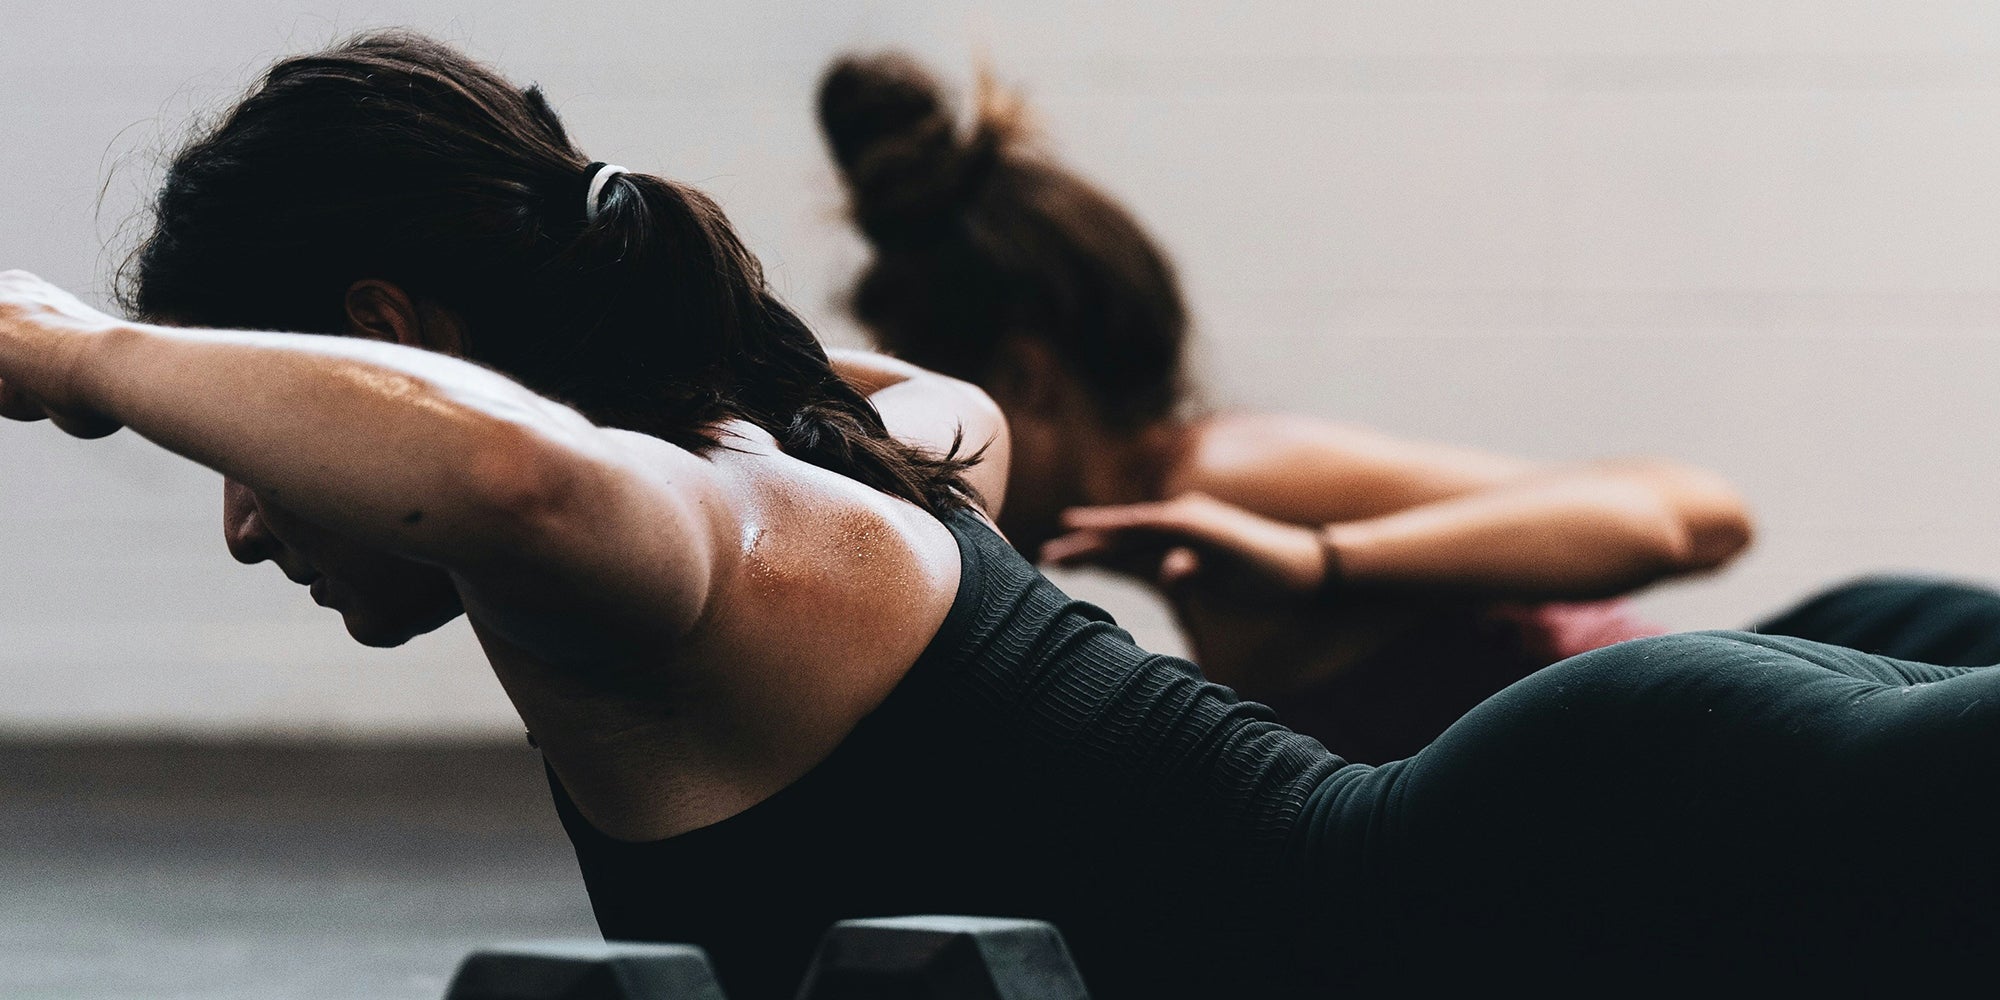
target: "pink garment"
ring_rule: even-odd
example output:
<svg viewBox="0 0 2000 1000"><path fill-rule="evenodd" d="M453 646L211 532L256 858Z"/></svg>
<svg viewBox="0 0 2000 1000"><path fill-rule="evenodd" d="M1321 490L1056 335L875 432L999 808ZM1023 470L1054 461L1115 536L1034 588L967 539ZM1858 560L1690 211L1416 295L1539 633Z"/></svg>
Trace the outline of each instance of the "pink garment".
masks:
<svg viewBox="0 0 2000 1000"><path fill-rule="evenodd" d="M1596 649L1633 639L1667 634L1670 630L1636 616L1627 601L1613 599L1587 602L1552 602L1536 604L1499 604L1490 608L1487 613L1494 621L1508 624L1518 630L1519 648L1529 656L1550 663Z"/></svg>
<svg viewBox="0 0 2000 1000"><path fill-rule="evenodd" d="M1258 693L1290 728L1314 737L1352 762L1381 763L1414 754L1475 706L1510 683L1561 659L1630 639L1662 634L1668 631L1633 615L1625 601L1608 601L1529 604L1440 604L1419 624L1365 658L1304 689Z"/></svg>

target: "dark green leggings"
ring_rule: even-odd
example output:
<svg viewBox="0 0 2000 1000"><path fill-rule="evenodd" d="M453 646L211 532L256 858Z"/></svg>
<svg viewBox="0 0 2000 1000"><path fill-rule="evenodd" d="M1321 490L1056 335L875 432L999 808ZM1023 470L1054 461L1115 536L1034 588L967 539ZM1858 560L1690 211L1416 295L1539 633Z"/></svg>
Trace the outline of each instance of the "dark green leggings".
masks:
<svg viewBox="0 0 2000 1000"><path fill-rule="evenodd" d="M1809 639L1889 657L1930 664L1980 666L2000 663L2000 594L1989 588L1938 579L1903 576L1883 576L1859 579L1830 588L1751 628L1753 632Z"/></svg>
<svg viewBox="0 0 2000 1000"><path fill-rule="evenodd" d="M1714 631L1637 640L1571 658L1511 685L1470 712L1417 756L1381 767L1343 769L1318 788L1292 841L1308 943L1328 956L1320 978L1371 987L1515 982L1620 993L1755 984L1783 987L1906 989L1914 982L1991 971L2000 939L2000 669L1925 665L1789 637Z"/></svg>

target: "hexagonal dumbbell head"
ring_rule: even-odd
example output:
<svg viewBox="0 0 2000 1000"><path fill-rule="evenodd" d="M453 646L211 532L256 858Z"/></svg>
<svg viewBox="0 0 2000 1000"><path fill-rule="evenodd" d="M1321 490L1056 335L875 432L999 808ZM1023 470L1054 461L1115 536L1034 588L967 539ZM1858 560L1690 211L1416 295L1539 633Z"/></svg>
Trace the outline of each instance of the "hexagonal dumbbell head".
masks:
<svg viewBox="0 0 2000 1000"><path fill-rule="evenodd" d="M497 946L473 952L460 964L444 1000L726 1000L703 950L689 945L582 941L548 941Z"/></svg>
<svg viewBox="0 0 2000 1000"><path fill-rule="evenodd" d="M1057 928L1042 921L956 916L915 916L898 918L851 920L835 924L824 936L797 1000L1087 1000L1086 990Z"/></svg>

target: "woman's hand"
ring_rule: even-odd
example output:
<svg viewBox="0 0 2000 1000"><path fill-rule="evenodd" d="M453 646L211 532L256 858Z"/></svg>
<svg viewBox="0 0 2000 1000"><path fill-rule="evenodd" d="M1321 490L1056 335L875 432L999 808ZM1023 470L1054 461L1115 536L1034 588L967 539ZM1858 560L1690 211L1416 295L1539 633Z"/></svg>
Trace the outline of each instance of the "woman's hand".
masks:
<svg viewBox="0 0 2000 1000"><path fill-rule="evenodd" d="M98 438L119 430L119 424L88 406L79 390L80 367L84 353L95 339L118 325L115 319L88 306L61 289L26 271L0 271L0 417L25 421L47 419L66 432L81 438Z"/></svg>
<svg viewBox="0 0 2000 1000"><path fill-rule="evenodd" d="M1327 583L1328 554L1320 537L1313 529L1271 519L1196 492L1165 501L1109 506L1071 508L1061 516L1068 532L1043 545L1042 560L1062 566L1094 565L1150 579L1169 592L1189 587L1233 589L1240 598L1254 599L1275 593L1298 596L1313 594Z"/></svg>

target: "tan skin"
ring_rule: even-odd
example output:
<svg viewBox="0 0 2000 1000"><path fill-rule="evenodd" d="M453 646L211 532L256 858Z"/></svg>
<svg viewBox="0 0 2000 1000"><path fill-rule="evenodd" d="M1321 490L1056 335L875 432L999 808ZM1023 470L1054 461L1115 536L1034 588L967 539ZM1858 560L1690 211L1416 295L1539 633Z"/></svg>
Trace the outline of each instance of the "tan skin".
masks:
<svg viewBox="0 0 2000 1000"><path fill-rule="evenodd" d="M202 330L125 322L98 312L35 276L0 272L0 413L94 438L123 426L225 475L225 536L232 554L246 562L270 561L340 614L354 639L391 647L465 613L501 682L585 817L610 836L636 841L670 836L729 817L788 785L826 756L899 682L940 625L955 596L960 556L950 531L922 509L784 455L769 435L744 422L717 426L731 446L696 455L648 436L603 428L499 375L447 355L466 335L456 318L382 281L357 282L346 297L351 337ZM947 440L958 426L993 459L971 473L972 487L994 499L1003 492L1008 440L997 410L978 389L883 358L848 354L838 369L871 395L892 429L925 443Z"/></svg>
<svg viewBox="0 0 2000 1000"><path fill-rule="evenodd" d="M1027 553L1059 565L1099 565L1152 583L1166 596L1206 674L1256 695L1308 688L1424 623L1439 603L1466 600L1576 600L1622 595L1661 579L1719 568L1749 544L1753 528L1741 498L1715 474L1655 458L1554 465L1396 437L1294 414L1245 413L1162 420L1129 430L1110 424L1088 390L1046 345L1024 336L1008 342L986 386L1007 415L1016 443L1004 530ZM1328 587L1329 558L1340 578Z"/></svg>

